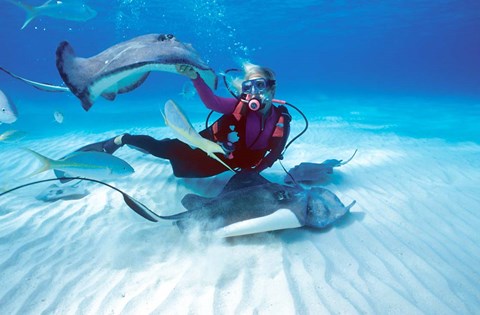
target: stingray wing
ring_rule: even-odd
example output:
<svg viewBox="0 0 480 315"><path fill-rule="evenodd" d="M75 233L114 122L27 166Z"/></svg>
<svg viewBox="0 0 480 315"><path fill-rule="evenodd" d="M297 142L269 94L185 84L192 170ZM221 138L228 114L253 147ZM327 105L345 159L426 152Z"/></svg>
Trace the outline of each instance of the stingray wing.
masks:
<svg viewBox="0 0 480 315"><path fill-rule="evenodd" d="M194 194L187 194L182 198L181 202L184 207L188 210L191 211L200 208L205 204L211 200L211 198L209 198L201 196Z"/></svg>
<svg viewBox="0 0 480 315"><path fill-rule="evenodd" d="M145 81L150 71L159 71L177 73L175 65L180 64L187 64L192 66L212 89L216 89L217 79L215 72L203 62L196 51L190 46L177 41L172 35L156 34L149 34L120 43L111 47L97 55L90 58L81 58L76 56L69 42L61 42L56 51L56 65L60 75L68 87L82 102L82 107L87 111L100 95L112 101L120 93L126 93L140 86Z"/></svg>
<svg viewBox="0 0 480 315"><path fill-rule="evenodd" d="M284 180L285 183L289 184L294 183L290 175L294 178L296 182L300 183L313 182L321 182L327 180L333 172L333 167L338 166L338 161L336 160L329 160L322 163L315 163L303 162L293 168L289 170L289 175L285 175ZM337 161L332 164L327 161Z"/></svg>

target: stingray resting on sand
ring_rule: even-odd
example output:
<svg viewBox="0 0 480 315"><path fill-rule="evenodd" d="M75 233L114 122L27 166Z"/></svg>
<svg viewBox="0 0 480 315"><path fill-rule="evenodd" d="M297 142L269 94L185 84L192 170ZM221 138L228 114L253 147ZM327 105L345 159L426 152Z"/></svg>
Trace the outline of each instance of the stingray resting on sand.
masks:
<svg viewBox="0 0 480 315"><path fill-rule="evenodd" d="M184 64L192 66L209 87L216 89L217 83L217 77L215 73L200 57L194 48L189 44L185 44L179 41L171 34L148 34L117 44L90 58L82 58L76 56L71 45L65 41L60 43L56 52L56 65L61 77L71 92L81 100L83 108L88 111L100 95L109 100L114 100L117 94L126 93L140 86L146 79L151 71L164 71L177 73L176 65Z"/></svg>
<svg viewBox="0 0 480 315"><path fill-rule="evenodd" d="M345 206L334 193L324 188L316 187L305 189L297 186L293 187L270 182L259 174L251 171L241 171L232 177L218 196L210 198L203 197L195 194L187 194L182 200L182 205L189 211L169 216L161 216L160 219L176 220L176 225L183 229L199 228L200 230L212 232L216 237L228 237L239 236L278 230L305 227L320 229L327 227L348 213L355 201Z"/></svg>
<svg viewBox="0 0 480 315"><path fill-rule="evenodd" d="M95 182L109 187L122 194L124 201L131 209L144 218L153 222L166 221L172 221L182 230L194 230L198 229L206 233L222 238L253 234L284 229L298 228L303 226L318 229L326 228L348 213L355 202L354 200L346 207L333 192L319 187L305 189L298 186L294 187L273 183L267 180L256 172L244 171L235 174L228 182L222 191L218 196L208 198L193 194L187 194L181 201L187 211L167 216L159 215L140 202L119 189L106 183L93 179L77 177L70 177L42 180L22 185L11 189L0 194L1 196L21 188L40 183L62 179L71 180L75 179Z"/></svg>
<svg viewBox="0 0 480 315"><path fill-rule="evenodd" d="M333 173L333 168L345 165L353 159L357 152L357 149L349 159L345 161L341 160L333 159L326 160L321 163L303 162L290 169L284 179L284 183L291 184L295 182L303 184L321 184L327 182L330 178Z"/></svg>

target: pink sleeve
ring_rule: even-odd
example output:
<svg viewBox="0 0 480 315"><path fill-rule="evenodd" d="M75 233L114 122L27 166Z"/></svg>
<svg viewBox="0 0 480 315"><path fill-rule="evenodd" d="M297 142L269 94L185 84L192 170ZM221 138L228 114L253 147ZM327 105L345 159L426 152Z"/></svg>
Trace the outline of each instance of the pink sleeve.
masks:
<svg viewBox="0 0 480 315"><path fill-rule="evenodd" d="M193 83L201 99L206 106L208 108L217 112L225 114L230 114L233 112L236 105L238 101L234 98L230 98L220 97L214 94L210 88L198 74L197 78L192 80Z"/></svg>

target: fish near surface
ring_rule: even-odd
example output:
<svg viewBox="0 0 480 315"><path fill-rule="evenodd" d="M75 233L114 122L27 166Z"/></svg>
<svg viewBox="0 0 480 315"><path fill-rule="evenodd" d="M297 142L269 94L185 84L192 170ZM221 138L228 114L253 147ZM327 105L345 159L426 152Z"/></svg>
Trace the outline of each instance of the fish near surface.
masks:
<svg viewBox="0 0 480 315"><path fill-rule="evenodd" d="M38 6L33 6L25 4L19 1L11 0L5 0L25 10L27 17L21 29L23 29L34 19L39 16L46 16L57 19L76 21L86 21L94 18L97 14L97 12L82 1L78 0L63 0L59 1L49 0L43 4Z"/></svg>
<svg viewBox="0 0 480 315"><path fill-rule="evenodd" d="M56 53L56 65L60 75L67 86L75 96L79 98L84 109L88 111L100 95L108 100L114 100L117 94L130 92L140 86L147 78L151 71L163 71L178 73L175 65L184 64L192 66L212 89L216 88L217 78L215 73L200 57L193 47L189 44L185 44L179 41L171 34L148 34L117 44L90 58L77 57L71 45L65 41L59 44Z"/></svg>
<svg viewBox="0 0 480 315"><path fill-rule="evenodd" d="M53 113L54 119L57 123L62 124L64 120L64 117L62 113L58 111L56 111Z"/></svg>
<svg viewBox="0 0 480 315"><path fill-rule="evenodd" d="M256 172L243 171L234 175L229 181L221 193L216 197L208 198L193 194L186 195L182 200L182 204L189 211L170 216L160 216L161 219L177 220L176 224L182 229L186 229L199 227L201 230L212 231L219 237L230 237L305 226L320 229L328 226L349 212L355 201L345 207L335 194L325 189L316 187L307 190L300 187L291 187L270 182Z"/></svg>
<svg viewBox="0 0 480 315"><path fill-rule="evenodd" d="M0 90L0 124L4 123L9 124L13 123L17 120L18 116L18 111L14 103Z"/></svg>

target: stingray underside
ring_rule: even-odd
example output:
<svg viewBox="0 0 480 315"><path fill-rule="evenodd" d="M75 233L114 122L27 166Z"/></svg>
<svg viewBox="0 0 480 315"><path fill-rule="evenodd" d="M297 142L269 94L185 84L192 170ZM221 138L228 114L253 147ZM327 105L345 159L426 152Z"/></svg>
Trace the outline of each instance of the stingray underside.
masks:
<svg viewBox="0 0 480 315"><path fill-rule="evenodd" d="M88 111L100 95L109 100L114 100L117 94L126 93L140 86L146 79L151 71L160 71L177 73L175 65L180 64L186 64L191 65L211 88L216 88L217 78L214 71L193 58L189 58L188 53L174 50L167 50L162 54L147 54L143 45L138 45L133 48L128 47L118 52L107 54L108 50L96 56L89 58L76 57L71 45L67 42L62 42L57 49L56 66L67 87L81 100L83 108ZM138 55L146 57L140 59Z"/></svg>

